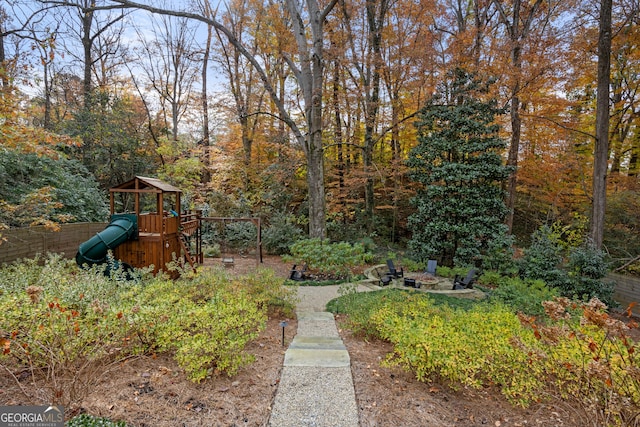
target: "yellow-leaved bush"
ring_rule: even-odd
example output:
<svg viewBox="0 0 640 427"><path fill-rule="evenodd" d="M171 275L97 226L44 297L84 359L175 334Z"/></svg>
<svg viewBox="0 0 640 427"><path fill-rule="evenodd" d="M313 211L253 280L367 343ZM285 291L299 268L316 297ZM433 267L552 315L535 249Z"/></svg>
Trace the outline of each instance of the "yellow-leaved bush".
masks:
<svg viewBox="0 0 640 427"><path fill-rule="evenodd" d="M503 306L478 305L469 310L454 309L444 305L434 306L428 298L413 298L402 307L384 306L372 317L382 337L394 344L394 351L386 362L391 365L400 365L414 371L418 380L427 381L435 377L446 379L453 388L462 385L478 388L490 384L498 385L510 401L524 405L536 396L536 391L543 386L543 379L535 373L542 368L536 365L528 354L512 344L517 339L532 343L535 339L533 332L524 329L515 315Z"/></svg>
<svg viewBox="0 0 640 427"><path fill-rule="evenodd" d="M217 372L233 375L242 367L253 361L253 356L244 352L245 346L265 328L269 306L277 300L281 308L290 308L294 293L282 286L283 280L267 270L255 273L261 277L260 287L256 275L248 276L246 280L241 279L233 280L221 269L204 269L196 274L187 275L181 280L158 279L149 284L133 297L136 308L130 318L136 329L143 351L174 351L176 360L192 381L199 382Z"/></svg>
<svg viewBox="0 0 640 427"><path fill-rule="evenodd" d="M640 365L639 344L630 337L630 329L638 326L634 320L624 322L612 316L608 313L604 304L595 298L587 303L577 303L564 297L542 303L551 321L541 322L535 318L520 316L523 325L534 332L537 341L523 350L539 355L537 360L543 367L545 374L562 398L570 396L582 400L586 405L597 409L596 414L601 417L598 421L603 425L616 425L625 424L640 412ZM626 312L631 318L631 308Z"/></svg>
<svg viewBox="0 0 640 427"><path fill-rule="evenodd" d="M483 303L469 309L453 308L447 305L436 305L427 297L413 296L400 303L395 301L384 304L372 314L370 320L375 326L380 337L394 344L394 350L385 361L386 365L398 365L413 372L419 381L445 380L454 388L462 385L472 387L497 386L511 403L525 406L546 396L578 399L599 414L604 426L622 422L638 410L640 399L640 370L638 356L638 345L628 337L629 324L614 319L607 314L604 306L597 300L581 304L560 298L544 303L548 317L542 320L515 314L503 305Z"/></svg>
<svg viewBox="0 0 640 427"><path fill-rule="evenodd" d="M244 348L265 328L268 310L275 304L278 310L292 310L295 291L283 286L284 279L276 277L272 271L261 270L244 280L240 278L232 280L222 269L205 269L195 272L184 271L180 279L171 280L161 275L155 277L137 271L134 280L128 280L125 274L104 275L100 265L88 270L80 269L74 263L53 255L43 260L20 261L0 268L0 369L9 373L28 373L30 383L37 384L39 396L30 396L33 402L62 404L71 407L77 406L103 376L132 356L143 353L167 352L172 355L191 380L198 382L215 373L232 375L254 359ZM16 382L22 381L20 375L13 375Z"/></svg>

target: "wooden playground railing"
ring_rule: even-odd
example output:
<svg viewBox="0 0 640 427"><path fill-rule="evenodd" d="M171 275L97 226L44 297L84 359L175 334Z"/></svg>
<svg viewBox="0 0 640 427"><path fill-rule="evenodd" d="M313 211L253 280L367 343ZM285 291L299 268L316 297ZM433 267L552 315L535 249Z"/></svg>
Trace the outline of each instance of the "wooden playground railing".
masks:
<svg viewBox="0 0 640 427"><path fill-rule="evenodd" d="M200 226L201 224L201 215L200 211L188 211L181 214L180 223L181 240L183 247L190 262L197 262L202 264L204 259L202 248L202 238Z"/></svg>
<svg viewBox="0 0 640 427"><path fill-rule="evenodd" d="M200 225L200 216L199 212L186 212L181 215L181 222L180 226L183 234L190 236L198 232Z"/></svg>

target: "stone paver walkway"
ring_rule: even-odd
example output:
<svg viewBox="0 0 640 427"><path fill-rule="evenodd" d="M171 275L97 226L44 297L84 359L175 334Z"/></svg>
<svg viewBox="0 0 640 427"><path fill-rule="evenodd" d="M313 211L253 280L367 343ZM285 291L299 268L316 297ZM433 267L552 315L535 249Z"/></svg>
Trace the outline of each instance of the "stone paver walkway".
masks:
<svg viewBox="0 0 640 427"><path fill-rule="evenodd" d="M269 426L274 427L357 427L359 423L355 394L351 372L349 355L338 333L333 315L324 311L327 302L338 296L338 286L326 287L300 287L298 293L300 301L297 307L298 327L297 334L287 349L280 382L272 410ZM357 291L367 291L372 289L360 285Z"/></svg>

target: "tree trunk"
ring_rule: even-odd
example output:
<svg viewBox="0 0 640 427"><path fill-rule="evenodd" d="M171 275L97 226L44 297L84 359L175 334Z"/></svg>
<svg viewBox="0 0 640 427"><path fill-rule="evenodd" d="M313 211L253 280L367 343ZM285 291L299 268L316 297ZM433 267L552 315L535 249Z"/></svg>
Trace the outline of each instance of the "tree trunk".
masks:
<svg viewBox="0 0 640 427"><path fill-rule="evenodd" d="M9 80L5 70L6 53L5 52L5 32L2 20L0 18L0 67L3 71L0 71L0 83L3 87L7 87Z"/></svg>
<svg viewBox="0 0 640 427"><path fill-rule="evenodd" d="M82 30L83 60L83 86L84 108L88 110L91 106L91 99L92 81L91 77L92 67L92 53L91 51L93 43L93 39L91 36L91 29L93 21L94 11L90 9L84 9L82 15Z"/></svg>
<svg viewBox="0 0 640 427"><path fill-rule="evenodd" d="M184 17L197 20L213 26L227 37L229 41L253 66L258 73L267 92L278 109L281 118L291 130L306 156L307 162L309 190L309 237L324 238L326 229L324 178L324 156L322 144L322 125L323 53L324 22L338 0L332 0L321 10L317 0L306 0L310 31L305 28L301 11L297 9L300 5L296 0L286 0L285 5L289 13L298 52L299 66L289 57L283 57L293 72L304 101L304 111L307 124L306 136L288 111L284 99L279 96L262 64L234 35L229 29L214 19L193 13L168 10L127 0L111 0L124 7L133 7L165 15ZM311 48L308 44L310 36Z"/></svg>
<svg viewBox="0 0 640 427"><path fill-rule="evenodd" d="M373 166L374 132L379 110L381 77L383 64L381 48L383 27L388 8L388 2L384 0L367 0L366 5L366 14L368 26L370 47L372 54L372 69L367 71L364 80L366 103L365 134L363 160L366 178L365 193L365 219L369 233L373 232L375 199L374 191ZM379 10L376 6L379 1Z"/></svg>
<svg viewBox="0 0 640 427"><path fill-rule="evenodd" d="M43 59L43 86L44 102L44 112L43 127L47 130L51 130L51 98L52 84L49 77L49 69L50 63L47 59Z"/></svg>
<svg viewBox="0 0 640 427"><path fill-rule="evenodd" d="M508 154L507 164L514 168L508 179L507 188L507 196L506 205L508 210L506 219L506 223L510 234L512 230L514 217L515 202L517 191L517 169L518 163L519 145L521 137L521 121L519 111L520 100L518 96L514 95L510 101L511 110L510 114L511 118L511 135L510 148Z"/></svg>
<svg viewBox="0 0 640 427"><path fill-rule="evenodd" d="M510 233L512 232L517 185L517 174L518 158L521 135L521 122L519 93L521 89L522 69L522 45L527 38L535 17L543 1L537 0L526 2L522 0L514 0L510 7L505 7L500 0L491 1L495 6L511 42L511 64L513 68L513 82L511 88L510 110L512 131L507 163L513 170L508 180L507 187L506 205L508 210L505 222L508 227ZM526 8L522 14L523 2ZM510 9L511 18L507 15ZM505 2L508 6L510 2Z"/></svg>
<svg viewBox="0 0 640 427"><path fill-rule="evenodd" d="M633 144L631 151L627 176L630 177L638 177L638 170L640 166L640 161L639 157L640 151L640 141L636 140Z"/></svg>
<svg viewBox="0 0 640 427"><path fill-rule="evenodd" d="M178 141L178 137L179 131L178 127L179 125L179 118L178 103L176 102L172 102L171 105L172 130L172 135L173 141Z"/></svg>
<svg viewBox="0 0 640 427"><path fill-rule="evenodd" d="M252 149L252 139L250 136L250 130L249 119L245 112L245 115L240 117L241 136L243 149L243 163L245 167L249 167L251 163Z"/></svg>
<svg viewBox="0 0 640 427"><path fill-rule="evenodd" d="M313 238L324 238L326 232L325 209L324 165L324 154L322 147L321 134L317 132L310 142L310 150L308 156L307 183L309 188L309 236Z"/></svg>
<svg viewBox="0 0 640 427"><path fill-rule="evenodd" d="M93 21L94 12L91 10L81 9L82 29L83 61L83 109L88 114L92 108L92 82L91 78L92 56L91 52L93 41L91 34L91 29ZM92 170L94 166L93 161L90 154L93 148L92 139L89 133L86 130L81 133L82 137L82 151L83 163ZM87 122L81 125L86 128Z"/></svg>
<svg viewBox="0 0 640 427"><path fill-rule="evenodd" d="M326 207L324 177L324 151L322 143L322 132L323 128L322 117L323 71L322 48L323 41L321 37L313 39L314 52L321 52L312 57L312 75L313 87L310 112L309 131L308 173L307 178L309 190L309 231L310 237L323 239L326 234ZM312 19L312 27L321 28L322 23L318 22L318 15ZM321 29L317 34L322 34Z"/></svg>
<svg viewBox="0 0 640 427"><path fill-rule="evenodd" d="M297 45L300 64L299 70L294 64L290 62L303 94L305 115L307 121L308 135L298 134L297 138L301 142L307 158L307 176L309 204L309 237L324 239L326 232L324 170L324 153L322 143L322 131L323 127L322 118L323 66L323 44L324 20L328 10L322 13L316 0L307 0L311 33L311 48L309 48L305 29L297 3L293 0L287 0L286 4L292 20L292 24Z"/></svg>
<svg viewBox="0 0 640 427"><path fill-rule="evenodd" d="M335 123L334 138L337 149L338 187L340 195L345 187L345 171L344 154L343 141L342 118L339 99L340 91L340 65L338 60L334 60L334 73L332 97L334 110L334 121Z"/></svg>
<svg viewBox="0 0 640 427"><path fill-rule="evenodd" d="M606 204L606 186L608 159L609 115L610 58L611 52L612 0L601 0L601 6L599 22L598 56L597 91L596 122L596 137L594 155L592 210L590 229L590 235L593 245L597 248L601 248L603 239Z"/></svg>
<svg viewBox="0 0 640 427"><path fill-rule="evenodd" d="M521 49L518 41L512 38L512 42L516 44L512 49L512 63L514 70L515 80L512 87L512 94L510 102L511 136L510 146L508 154L507 165L511 166L513 169L508 179L507 186L507 198L506 202L507 210L506 223L509 233L512 233L517 189L517 171L519 150L521 135L520 100L518 94L520 90L520 80L522 64L521 61ZM518 22L519 17L514 16L514 22Z"/></svg>
<svg viewBox="0 0 640 427"><path fill-rule="evenodd" d="M206 184L211 180L210 165L211 165L209 148L210 144L209 114L207 92L207 87L208 65L210 55L212 35L212 26L207 24L207 38L202 63L201 77L202 81L202 90L201 97L203 124L202 147L202 153L204 166L204 170L201 176L201 183ZM208 1L206 5L208 8Z"/></svg>

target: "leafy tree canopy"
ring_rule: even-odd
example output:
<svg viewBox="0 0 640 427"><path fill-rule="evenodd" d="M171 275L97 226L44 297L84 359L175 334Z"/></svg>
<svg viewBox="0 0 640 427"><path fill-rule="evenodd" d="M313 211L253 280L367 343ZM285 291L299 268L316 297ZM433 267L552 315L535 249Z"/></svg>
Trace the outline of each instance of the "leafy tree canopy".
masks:
<svg viewBox="0 0 640 427"><path fill-rule="evenodd" d="M104 221L108 213L104 194L99 188L93 176L80 162L63 158L53 158L0 148L0 181L4 183L0 188L0 224L11 226L45 225L54 228L61 222Z"/></svg>
<svg viewBox="0 0 640 427"><path fill-rule="evenodd" d="M74 113L73 119L65 124L62 130L76 138L80 139L84 142L75 152L71 151L95 176L102 188L108 188L131 179L134 175L154 175L158 166L156 148L152 143L150 138L146 114L140 102L127 93L120 95L111 94L106 91L96 90L88 97L90 105Z"/></svg>

